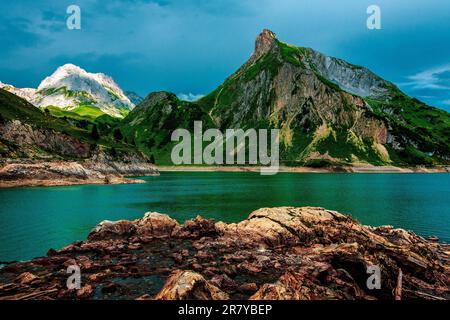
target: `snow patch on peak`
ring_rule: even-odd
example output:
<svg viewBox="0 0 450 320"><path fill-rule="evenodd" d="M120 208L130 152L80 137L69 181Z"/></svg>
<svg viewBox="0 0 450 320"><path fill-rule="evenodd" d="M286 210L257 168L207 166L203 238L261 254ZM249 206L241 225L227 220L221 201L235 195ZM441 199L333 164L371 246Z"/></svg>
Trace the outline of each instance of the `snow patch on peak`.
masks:
<svg viewBox="0 0 450 320"><path fill-rule="evenodd" d="M36 89L32 88L17 88L9 84L4 83L0 81L0 88L12 93L32 103L36 98Z"/></svg>
<svg viewBox="0 0 450 320"><path fill-rule="evenodd" d="M40 84L37 89L28 88L20 89L13 86L0 82L0 87L23 98L38 107L44 108L48 106L54 106L69 110L73 110L81 106L98 108L105 113L115 117L123 117L128 111L133 109L136 106L111 77L102 73L90 73L76 65L69 63L57 68L53 74L45 78Z"/></svg>
<svg viewBox="0 0 450 320"><path fill-rule="evenodd" d="M83 69L73 64L68 63L60 67L51 75L43 80L38 88L38 92L43 97L36 103L41 107L45 107L51 105L66 108L74 108L80 105L88 105L99 108L104 112L113 116L122 117L124 113L119 110L132 110L135 106L112 78L102 73L90 73Z"/></svg>

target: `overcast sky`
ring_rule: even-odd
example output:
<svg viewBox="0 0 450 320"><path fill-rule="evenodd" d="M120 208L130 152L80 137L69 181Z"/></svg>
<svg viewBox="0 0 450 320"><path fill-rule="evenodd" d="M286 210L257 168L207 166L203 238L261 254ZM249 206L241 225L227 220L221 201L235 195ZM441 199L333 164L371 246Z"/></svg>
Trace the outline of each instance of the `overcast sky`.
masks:
<svg viewBox="0 0 450 320"><path fill-rule="evenodd" d="M407 93L433 105L450 110L450 1L446 0L255 0L148 0L110 1L88 0L20 1L0 0L0 81L20 87L37 87L42 79L64 63L73 63L91 72L103 72L113 77L122 89L134 91L143 96L153 91L166 90L191 98L210 92L241 65L252 53L256 36L265 27L275 32L280 40L293 44L310 47L332 56L339 57L356 64L365 66L384 78L397 84ZM382 30L368 30L366 26L367 6L377 4L381 8ZM77 4L81 9L81 30L68 30L66 26L66 9L71 4Z"/></svg>

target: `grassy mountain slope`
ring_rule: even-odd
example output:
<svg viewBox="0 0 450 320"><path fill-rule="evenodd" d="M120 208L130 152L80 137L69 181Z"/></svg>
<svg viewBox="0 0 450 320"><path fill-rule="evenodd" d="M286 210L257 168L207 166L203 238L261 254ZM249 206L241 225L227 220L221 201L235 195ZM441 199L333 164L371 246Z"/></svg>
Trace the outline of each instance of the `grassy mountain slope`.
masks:
<svg viewBox="0 0 450 320"><path fill-rule="evenodd" d="M66 118L59 118L34 106L25 100L0 88L0 154L2 158L57 158L61 159L86 158L99 148L108 153L116 154L122 152L136 152L135 147L116 140L105 128L106 134L102 134L101 127L108 125L112 128L118 122L111 122L110 117L106 118L103 116L96 119L97 123L92 123L83 119L79 120ZM98 135L91 133L95 124L98 128Z"/></svg>
<svg viewBox="0 0 450 320"><path fill-rule="evenodd" d="M218 127L264 128L271 127L281 129L281 159L287 165L327 163L340 164L369 163L377 165L395 164L400 165L433 164L450 163L450 143L449 139L450 117L449 113L426 105L405 95L394 85L380 78L368 70L334 58L325 57L311 49L288 45L278 40L272 32L266 30L257 38L255 51L250 60L215 90L197 102L211 115Z"/></svg>
<svg viewBox="0 0 450 320"><path fill-rule="evenodd" d="M133 109L125 119L120 123L119 127L125 139L135 145L148 156L158 164L171 164L170 155L174 143L171 142L171 135L173 131L179 128L184 128L193 132L194 121L202 121L204 128L214 127L214 124L209 116L198 104L179 100L175 94L164 92L155 92L147 96L137 107Z"/></svg>

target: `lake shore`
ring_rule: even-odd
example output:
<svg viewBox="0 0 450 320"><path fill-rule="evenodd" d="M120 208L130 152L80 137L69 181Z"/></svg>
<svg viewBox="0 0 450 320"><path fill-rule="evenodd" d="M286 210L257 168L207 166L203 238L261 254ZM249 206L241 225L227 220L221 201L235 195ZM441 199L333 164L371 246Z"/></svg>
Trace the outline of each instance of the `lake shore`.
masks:
<svg viewBox="0 0 450 320"><path fill-rule="evenodd" d="M95 179L91 178L87 179L65 178L61 179L36 179L6 180L0 180L0 188L8 188L31 187L52 187L61 186L84 185L103 185L126 184L134 184L145 183L144 180L112 176L106 179Z"/></svg>
<svg viewBox="0 0 450 320"><path fill-rule="evenodd" d="M376 228L362 225L347 215L317 207L280 207L259 209L253 212L244 221L229 224L199 217L180 224L167 215L151 212L136 220L103 221L92 230L86 241L77 241L59 250L49 249L47 256L24 262L6 263L0 270L0 300L53 299L90 299L195 300L202 299L225 300L232 299L269 300L401 300L418 299L445 300L450 298L450 265L450 246L427 240L411 232L386 226ZM67 288L68 267L79 268L82 278L79 288ZM380 269L380 289L374 290L367 285L370 274L366 272L371 265Z"/></svg>
<svg viewBox="0 0 450 320"><path fill-rule="evenodd" d="M30 161L25 161L8 163L0 168L0 188L8 188L32 186L62 186L92 184L122 184L145 183L143 180L124 177L126 176L139 176L158 175L159 171L154 166L150 164L111 162L98 162L86 161L82 162L72 161Z"/></svg>
<svg viewBox="0 0 450 320"><path fill-rule="evenodd" d="M444 166L428 168L424 167L407 167L385 166L355 165L357 166L339 166L319 168L307 167L294 167L280 166L278 172L289 173L336 173L340 172L349 173L450 173L450 167ZM158 166L158 170L162 172L180 171L181 172L260 172L262 167L256 166L166 166Z"/></svg>
<svg viewBox="0 0 450 320"><path fill-rule="evenodd" d="M157 175L161 172L260 172L262 167L256 166L156 166L148 164L134 164L130 167L120 163L101 163L66 161L27 161L6 163L0 169L0 188L28 187L41 186L63 186L93 184L127 184L144 183L144 180L124 177L127 176L140 176ZM426 168L428 167L412 167L408 168L391 166L354 165L356 166L338 166L321 168L280 166L278 172L285 173L450 173L450 167L445 166Z"/></svg>

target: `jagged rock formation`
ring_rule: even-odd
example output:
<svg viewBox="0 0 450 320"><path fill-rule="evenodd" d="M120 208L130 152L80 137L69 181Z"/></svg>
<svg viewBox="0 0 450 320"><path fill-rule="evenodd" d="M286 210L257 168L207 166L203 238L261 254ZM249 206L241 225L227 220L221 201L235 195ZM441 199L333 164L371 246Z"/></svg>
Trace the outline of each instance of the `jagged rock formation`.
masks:
<svg viewBox="0 0 450 320"><path fill-rule="evenodd" d="M383 98L381 99L390 98L390 89L395 90L395 86L387 81L384 80L365 68L353 65L343 60L327 56L321 53L311 49L306 49L312 62L322 76L336 84L343 90L355 95L362 97Z"/></svg>
<svg viewBox="0 0 450 320"><path fill-rule="evenodd" d="M363 162L379 165L396 164L427 164L447 162L450 154L450 142L447 135L450 123L450 116L447 112L430 107L406 96L393 84L380 78L369 70L332 57L328 57L312 49L290 45L279 41L273 32L265 30L256 38L255 51L249 60L213 92L198 101L208 112L220 128L240 127L245 128L273 127L281 130L282 151L281 158L285 163L321 164L347 164ZM431 124L425 119L433 119Z"/></svg>
<svg viewBox="0 0 450 320"><path fill-rule="evenodd" d="M229 128L280 128L281 151L280 158L282 163L289 166L302 165L312 166L375 165L393 165L406 166L448 164L450 160L450 116L447 112L428 106L403 94L394 84L382 79L369 70L320 53L312 49L290 45L278 40L273 32L265 30L256 38L255 49L248 61L211 93L192 103L178 100L174 94L161 92L151 94L125 118L121 125L129 139L135 139L140 148L148 155L155 155L160 164L170 164L170 152L172 145L169 137L174 128L192 129L194 120L203 121L205 128L218 128L223 130Z"/></svg>
<svg viewBox="0 0 450 320"><path fill-rule="evenodd" d="M385 300L404 299L450 299L449 245L428 241L411 232L387 226L376 228L361 225L347 215L320 208L306 207L300 208L282 207L256 210L245 220L239 223L227 224L198 217L181 225L168 216L157 213L147 213L143 218L132 221L104 221L93 230L85 242L78 241L59 250L50 250L47 257L37 258L32 261L6 264L0 271L0 299L215 299L381 299ZM66 289L66 267L78 264L82 274L81 290ZM371 289L367 286L369 266L379 266L381 274L381 289Z"/></svg>

